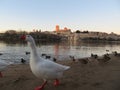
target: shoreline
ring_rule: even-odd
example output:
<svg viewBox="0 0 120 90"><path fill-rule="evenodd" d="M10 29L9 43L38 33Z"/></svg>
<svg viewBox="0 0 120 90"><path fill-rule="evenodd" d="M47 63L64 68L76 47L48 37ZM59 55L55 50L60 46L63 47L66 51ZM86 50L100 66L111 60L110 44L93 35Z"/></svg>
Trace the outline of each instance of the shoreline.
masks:
<svg viewBox="0 0 120 90"><path fill-rule="evenodd" d="M57 61L57 63L58 63L70 66L71 68L67 71L64 74L63 78L61 79L60 80L60 86L56 87L53 86L53 81L49 81L44 90L120 90L120 85L119 87L120 79L120 56L115 56L112 54L110 55L111 59L107 62L103 63L99 63L96 59L90 58L89 57L89 62L86 64L84 64L79 61L66 61L68 60L62 61ZM34 90L34 88L42 84L43 80L41 79L39 79L33 75L30 69L29 64L14 64L9 66L2 72L3 74L3 78L0 78L0 90Z"/></svg>

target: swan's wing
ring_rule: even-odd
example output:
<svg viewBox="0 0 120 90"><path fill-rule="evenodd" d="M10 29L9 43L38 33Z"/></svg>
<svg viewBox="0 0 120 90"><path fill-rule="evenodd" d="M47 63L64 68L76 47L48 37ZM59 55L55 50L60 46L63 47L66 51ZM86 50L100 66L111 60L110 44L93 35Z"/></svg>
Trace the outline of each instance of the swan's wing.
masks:
<svg viewBox="0 0 120 90"><path fill-rule="evenodd" d="M47 60L44 61L40 63L39 63L38 67L39 65L38 70L39 74L38 72L39 76L41 76L46 79L50 79L59 78L63 76L63 72L71 67L67 66L55 63L51 61Z"/></svg>
<svg viewBox="0 0 120 90"><path fill-rule="evenodd" d="M54 61L45 60L44 61L40 63L40 68L44 69L45 70L49 70L57 72L61 72L66 70L70 68L71 67L63 65L53 62Z"/></svg>

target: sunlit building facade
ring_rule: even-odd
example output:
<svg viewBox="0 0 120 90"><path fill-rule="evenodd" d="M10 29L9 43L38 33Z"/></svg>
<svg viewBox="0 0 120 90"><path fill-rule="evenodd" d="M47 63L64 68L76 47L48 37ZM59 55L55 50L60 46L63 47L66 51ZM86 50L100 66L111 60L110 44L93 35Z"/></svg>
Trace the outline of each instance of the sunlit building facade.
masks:
<svg viewBox="0 0 120 90"><path fill-rule="evenodd" d="M71 29L69 29L66 27L63 28L65 29L60 29L60 26L58 25L56 25L55 29L55 33L58 34L63 34L67 35L71 33Z"/></svg>

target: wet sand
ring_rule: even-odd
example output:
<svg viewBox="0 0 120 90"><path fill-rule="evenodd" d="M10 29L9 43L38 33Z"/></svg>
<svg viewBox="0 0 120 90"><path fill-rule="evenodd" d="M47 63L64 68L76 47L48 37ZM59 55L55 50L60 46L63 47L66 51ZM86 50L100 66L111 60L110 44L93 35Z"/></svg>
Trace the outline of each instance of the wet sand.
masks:
<svg viewBox="0 0 120 90"><path fill-rule="evenodd" d="M82 64L81 62L77 61L75 62L71 61L57 62L62 64L71 66L71 68L67 71L64 73L64 77L61 79L60 80L60 85L55 87L54 85L53 87L53 81L49 81L44 90L120 90L120 56L117 56L111 55L111 60L105 63L99 63L96 59L90 58L88 63L86 64ZM41 85L43 81L42 79L39 79L34 76L31 71L28 64L20 64L18 65L11 65L6 68L7 69L2 72L3 74L3 78L0 78L0 90L34 90L35 87Z"/></svg>

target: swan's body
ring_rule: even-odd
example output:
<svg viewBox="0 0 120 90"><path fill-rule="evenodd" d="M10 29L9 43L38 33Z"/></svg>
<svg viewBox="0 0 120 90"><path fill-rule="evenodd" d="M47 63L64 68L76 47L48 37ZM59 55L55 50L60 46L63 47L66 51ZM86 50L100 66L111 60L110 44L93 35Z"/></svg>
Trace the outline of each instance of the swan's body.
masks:
<svg viewBox="0 0 120 90"><path fill-rule="evenodd" d="M69 66L65 66L54 62L47 59L45 59L39 56L37 52L35 43L33 38L31 37L33 36L27 35L26 36L22 36L21 38L26 40L27 42L28 40L28 44L31 48L30 64L30 66L31 70L36 77L41 78L46 82L42 85L43 86L39 88L41 89L35 89L37 90L41 90L47 82L47 80L51 79L55 79L58 84L58 80L57 79L62 77L64 71L70 68Z"/></svg>
<svg viewBox="0 0 120 90"><path fill-rule="evenodd" d="M62 77L63 71L67 70L69 67L64 66L53 62L49 60L47 60L43 58L38 58L40 59L36 58L39 60L41 59L44 61L38 61L41 63L37 63L36 61L33 61L33 56L32 58L31 56L30 62L30 66L32 71L35 75L36 76L39 78L42 78L48 80L49 79L53 79ZM35 57L34 59L35 60Z"/></svg>

